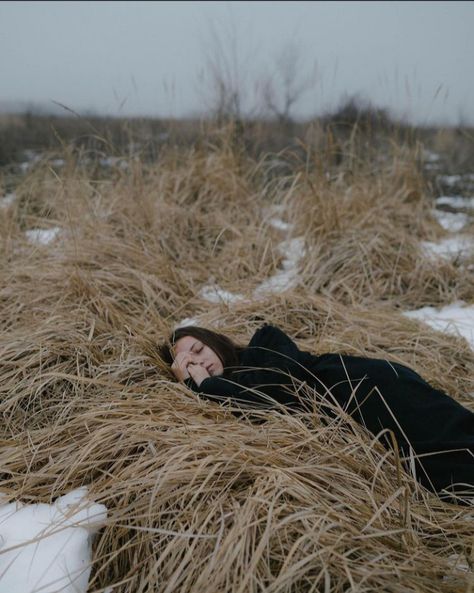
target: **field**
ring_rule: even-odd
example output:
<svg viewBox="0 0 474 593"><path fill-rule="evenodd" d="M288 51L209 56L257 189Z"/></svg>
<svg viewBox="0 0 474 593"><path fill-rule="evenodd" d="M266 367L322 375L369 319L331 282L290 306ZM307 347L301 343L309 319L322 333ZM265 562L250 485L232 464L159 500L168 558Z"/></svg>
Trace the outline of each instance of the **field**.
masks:
<svg viewBox="0 0 474 593"><path fill-rule="evenodd" d="M468 241L473 231L471 176L474 171L474 132L470 129L421 130L362 117L353 121L322 121L282 128L260 122L148 122L134 123L37 119L20 116L0 121L3 149L0 174L0 391L1 429L0 491L9 500L46 504L78 487L88 486L90 498L107 506L108 518L94 541L89 592L162 593L445 592L474 591L473 575L466 567L474 562L473 509L441 501L418 484L393 453L349 417L322 423L316 404L313 413L256 412L239 418L227 407L205 401L175 381L159 358L157 345L184 320L220 330L244 344L264 321L281 327L305 350L381 357L406 364L474 411L474 347L462 336L440 331L404 314L427 306L474 305L474 251L467 247L448 257L434 256L426 248L456 234L440 225L440 212L463 216L462 235ZM461 198L460 207L435 201L449 191Z"/></svg>

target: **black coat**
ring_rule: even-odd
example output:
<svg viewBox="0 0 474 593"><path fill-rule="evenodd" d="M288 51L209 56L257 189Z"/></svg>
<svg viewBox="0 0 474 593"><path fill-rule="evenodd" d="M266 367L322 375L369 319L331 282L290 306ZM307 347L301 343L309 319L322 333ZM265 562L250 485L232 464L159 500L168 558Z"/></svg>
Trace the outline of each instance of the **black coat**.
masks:
<svg viewBox="0 0 474 593"><path fill-rule="evenodd" d="M299 350L294 342L278 328L266 324L254 334L248 346L240 352L238 368L221 376L206 378L198 388L192 381L187 384L204 396L215 401L228 401L242 408L283 408L292 411L312 409L301 387L305 382L320 396L321 410L332 417L342 409L375 435L379 435L385 447L392 444L387 432L380 434L385 428L393 431L401 455L422 455L421 461L416 461L417 478L423 485L437 492L454 484L460 485L451 488L454 492L474 494L474 414L444 393L433 388L414 371L403 365L383 360L336 354L325 354L318 356Z"/></svg>

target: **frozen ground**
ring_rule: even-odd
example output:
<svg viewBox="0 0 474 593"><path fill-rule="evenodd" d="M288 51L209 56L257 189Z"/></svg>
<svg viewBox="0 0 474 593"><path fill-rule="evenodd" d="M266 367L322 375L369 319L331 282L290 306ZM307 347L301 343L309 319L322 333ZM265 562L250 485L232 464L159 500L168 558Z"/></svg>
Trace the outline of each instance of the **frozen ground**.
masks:
<svg viewBox="0 0 474 593"><path fill-rule="evenodd" d="M89 502L87 488L81 488L57 499L52 505L43 503L24 505L15 502L0 505L0 593L86 593L90 573L92 536L105 522L107 515L106 506Z"/></svg>
<svg viewBox="0 0 474 593"><path fill-rule="evenodd" d="M9 193L4 196L0 198L0 208L5 209L12 205L15 201L16 197L15 193Z"/></svg>
<svg viewBox="0 0 474 593"><path fill-rule="evenodd" d="M30 229L25 232L26 237L30 242L38 244L45 245L53 241L59 234L61 230L59 227L53 227L48 229Z"/></svg>
<svg viewBox="0 0 474 593"><path fill-rule="evenodd" d="M2 505L0 496L0 593L54 593L86 593L90 570L91 550L91 536L104 523L107 513L106 507L87 501L87 489L78 489L59 499L51 505L42 504L22 505L14 502ZM293 226L284 220L285 210L281 205L263 214L269 224L283 235L278 249L283 258L279 269L256 288L250 297L229 292L212 283L201 288L200 296L211 303L223 303L229 306L249 299L255 300L290 289L298 283L302 258L305 254L304 237L291 237ZM423 245L427 257L461 257L473 250L473 238L465 234L460 234L470 221L474 207L474 197L456 196L438 196L434 213L440 225L451 235L436 243L427 241ZM474 347L474 306L460 301L441 308L428 307L404 313L407 317L419 320L440 331L462 336ZM61 231L57 226L49 229L31 229L26 232L26 238L35 244L46 245L55 239ZM439 176L439 182L448 187L456 187L463 183L474 183L474 175L460 176ZM99 163L105 167L124 167L126 162L115 157L106 157ZM10 193L0 199L0 209L12 206L16 194ZM39 159L38 155L32 153L20 166L25 172ZM440 156L429 152L427 159L429 166L439 168ZM186 318L179 325L194 325L200 322L195 318ZM52 165L61 166L65 163L58 160Z"/></svg>
<svg viewBox="0 0 474 593"><path fill-rule="evenodd" d="M427 306L417 310L403 313L405 316L422 321L437 330L451 334L464 337L470 344L474 351L474 305L468 305L462 301L459 301L440 308L436 308Z"/></svg>
<svg viewBox="0 0 474 593"><path fill-rule="evenodd" d="M425 252L428 257L441 257L449 259L466 257L470 255L474 249L474 241L470 236L456 235L451 237L447 237L437 242L422 242L422 246Z"/></svg>
<svg viewBox="0 0 474 593"><path fill-rule="evenodd" d="M470 256L474 250L474 240L471 234L461 232L468 229L468 226L474 214L474 197L450 196L440 196L435 201L435 209L433 209L433 214L439 223L450 235L437 242L422 242L422 246L427 256L432 257L441 257L449 259L458 258L462 258ZM459 181L460 176L450 176L443 179L450 181L454 180ZM463 177L474 178L474 174Z"/></svg>

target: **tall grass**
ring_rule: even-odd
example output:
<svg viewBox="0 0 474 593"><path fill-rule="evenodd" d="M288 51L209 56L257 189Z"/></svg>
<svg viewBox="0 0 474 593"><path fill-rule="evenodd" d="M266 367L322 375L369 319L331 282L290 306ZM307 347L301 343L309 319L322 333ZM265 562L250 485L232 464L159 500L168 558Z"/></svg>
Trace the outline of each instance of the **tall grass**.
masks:
<svg viewBox="0 0 474 593"><path fill-rule="evenodd" d="M107 585L122 593L167 592L295 592L324 591L456 592L473 590L472 574L459 569L450 557L473 561L473 518L469 508L443 502L419 486L394 453L384 449L371 434L342 414L335 421L322 420L317 393L313 410L291 416L282 410L235 416L230 408L207 402L174 382L158 357L156 345L185 317L196 317L201 324L218 328L244 344L264 320L277 325L294 337L301 348L317 353L332 351L384 357L410 365L431 382L474 410L474 354L464 339L441 334L401 315L402 310L460 299L474 303L474 283L465 268L471 263L426 259L419 242L444 235L431 213L430 188L419 166L420 146L383 140L383 152L370 150L357 131L339 142L335 159L330 136L304 144L296 151L254 158L232 134L222 128L192 147L168 147L155 162L134 159L127 169L113 168L104 176L92 165L82 166L75 152L66 148L61 170L41 161L16 188L17 201L0 211L0 409L1 413L0 488L11 500L46 503L80 485L89 484L92 497L109 507L109 521L95 542L91 592L103 591ZM288 235L305 239L297 284L283 293L255 299L254 289L278 270L284 256L277 248ZM199 293L209 282L244 296L242 302L210 304ZM25 229L54 227L62 231L50 245L38 245L26 240ZM285 232L272 226L268 208L282 204L284 218L294 226ZM278 175L275 158L288 166Z"/></svg>

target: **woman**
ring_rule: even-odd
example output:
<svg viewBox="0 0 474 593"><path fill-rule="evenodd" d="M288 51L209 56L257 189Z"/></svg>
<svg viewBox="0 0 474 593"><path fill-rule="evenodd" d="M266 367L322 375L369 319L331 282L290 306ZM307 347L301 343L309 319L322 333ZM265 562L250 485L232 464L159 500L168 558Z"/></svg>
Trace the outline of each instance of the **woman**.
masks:
<svg viewBox="0 0 474 593"><path fill-rule="evenodd" d="M462 503L464 496L474 497L474 414L449 396L426 383L416 372L403 365L383 360L336 354L325 354L318 356L300 350L288 336L276 327L265 325L255 333L247 347L238 346L225 336L203 328L193 326L176 329L168 343L161 347L162 358L169 364L176 378L204 396L215 401L228 400L242 408L287 409L291 411L307 411L312 409L311 402L300 393L309 391L299 388L306 383L320 398L322 412L332 417L340 411L346 412L380 439L386 447L396 445L404 457L416 456L415 467L418 481L433 492L455 494Z"/></svg>

